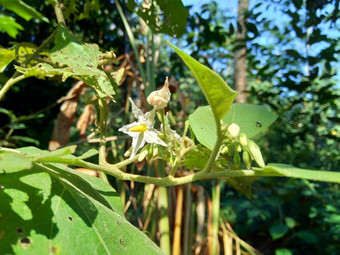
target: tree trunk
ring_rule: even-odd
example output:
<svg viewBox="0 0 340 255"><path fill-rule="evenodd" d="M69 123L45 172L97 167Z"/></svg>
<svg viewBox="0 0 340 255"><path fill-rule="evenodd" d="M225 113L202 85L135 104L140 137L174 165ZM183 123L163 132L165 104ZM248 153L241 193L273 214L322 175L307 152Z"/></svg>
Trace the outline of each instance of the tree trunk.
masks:
<svg viewBox="0 0 340 255"><path fill-rule="evenodd" d="M245 13L248 9L249 4L249 0L238 0L238 18L237 20L239 29L237 29L236 44L245 46L235 52L234 57L234 66L235 64L234 78L235 90L239 92L239 93L235 101L238 103L247 103L247 96L245 92L247 87L246 70L247 66L246 65L246 44L245 40L246 36L245 17Z"/></svg>

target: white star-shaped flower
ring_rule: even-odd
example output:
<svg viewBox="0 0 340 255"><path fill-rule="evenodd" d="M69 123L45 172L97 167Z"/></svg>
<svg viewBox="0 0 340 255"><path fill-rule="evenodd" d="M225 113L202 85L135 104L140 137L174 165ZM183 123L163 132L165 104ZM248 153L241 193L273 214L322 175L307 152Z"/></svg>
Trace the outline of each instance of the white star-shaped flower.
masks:
<svg viewBox="0 0 340 255"><path fill-rule="evenodd" d="M130 124L121 127L118 131L125 133L132 137L132 151L130 157L130 159L136 155L138 150L144 146L146 142L149 143L155 143L163 146L167 146L165 142L161 140L158 136L159 132L154 128L155 118L155 108L150 112L143 113L140 109L138 109L131 98L129 98L132 108L132 113L137 120Z"/></svg>

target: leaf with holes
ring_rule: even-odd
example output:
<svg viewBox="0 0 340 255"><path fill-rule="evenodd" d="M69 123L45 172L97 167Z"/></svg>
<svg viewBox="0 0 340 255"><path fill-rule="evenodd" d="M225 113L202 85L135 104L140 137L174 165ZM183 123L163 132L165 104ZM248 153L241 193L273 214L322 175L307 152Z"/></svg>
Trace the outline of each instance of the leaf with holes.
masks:
<svg viewBox="0 0 340 255"><path fill-rule="evenodd" d="M41 79L45 79L45 77L52 77L56 75L61 76L63 81L70 77L83 81L94 89L97 93L99 97L111 97L116 94L114 89L117 85L114 80L109 77L105 72L97 68L98 65L100 52L98 46L94 44L83 44L76 38L65 28L59 27L56 34L55 47L51 49L50 56L53 63L59 67L56 67L46 63L40 63L32 67L26 68L16 66L16 69L27 77L34 76Z"/></svg>

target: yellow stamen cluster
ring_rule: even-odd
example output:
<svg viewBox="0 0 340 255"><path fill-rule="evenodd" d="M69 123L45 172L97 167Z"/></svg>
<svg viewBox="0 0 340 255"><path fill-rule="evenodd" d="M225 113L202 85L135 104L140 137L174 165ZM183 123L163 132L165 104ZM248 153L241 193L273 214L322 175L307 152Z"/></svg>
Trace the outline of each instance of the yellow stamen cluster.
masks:
<svg viewBox="0 0 340 255"><path fill-rule="evenodd" d="M141 124L143 125L140 125L133 127L128 130L130 132L144 132L148 129L147 128L145 124Z"/></svg>

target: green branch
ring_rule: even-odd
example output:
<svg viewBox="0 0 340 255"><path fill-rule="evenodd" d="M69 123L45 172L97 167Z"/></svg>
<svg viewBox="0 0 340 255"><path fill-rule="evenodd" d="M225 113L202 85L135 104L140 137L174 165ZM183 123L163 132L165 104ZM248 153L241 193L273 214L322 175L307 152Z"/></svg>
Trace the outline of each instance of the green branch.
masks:
<svg viewBox="0 0 340 255"><path fill-rule="evenodd" d="M26 78L24 77L26 76L22 75L19 76L13 75L5 84L1 89L0 92L0 100L2 100L2 99L9 89L18 82Z"/></svg>
<svg viewBox="0 0 340 255"><path fill-rule="evenodd" d="M210 172L219 154L223 139L221 125L220 120L215 113L214 116L216 127L216 132L217 136L215 145L213 149L212 153L211 153L206 165L202 171L203 172Z"/></svg>
<svg viewBox="0 0 340 255"><path fill-rule="evenodd" d="M106 163L105 165L99 165L91 163L78 159L56 158L53 159L49 158L47 160L41 159L36 160L36 162L43 163L59 163L72 165L80 167L88 168L93 170L100 171L113 176L118 179L123 180L129 181L133 181L153 184L161 186L175 186L193 182L206 179L223 179L233 177L241 177L264 176L274 176L278 177L282 175L274 171L265 171L243 170L238 170L209 172L207 173L202 171L189 175L182 177L175 178L171 176L163 177L154 177L138 175L134 174L126 173L122 171L115 165L111 165Z"/></svg>

